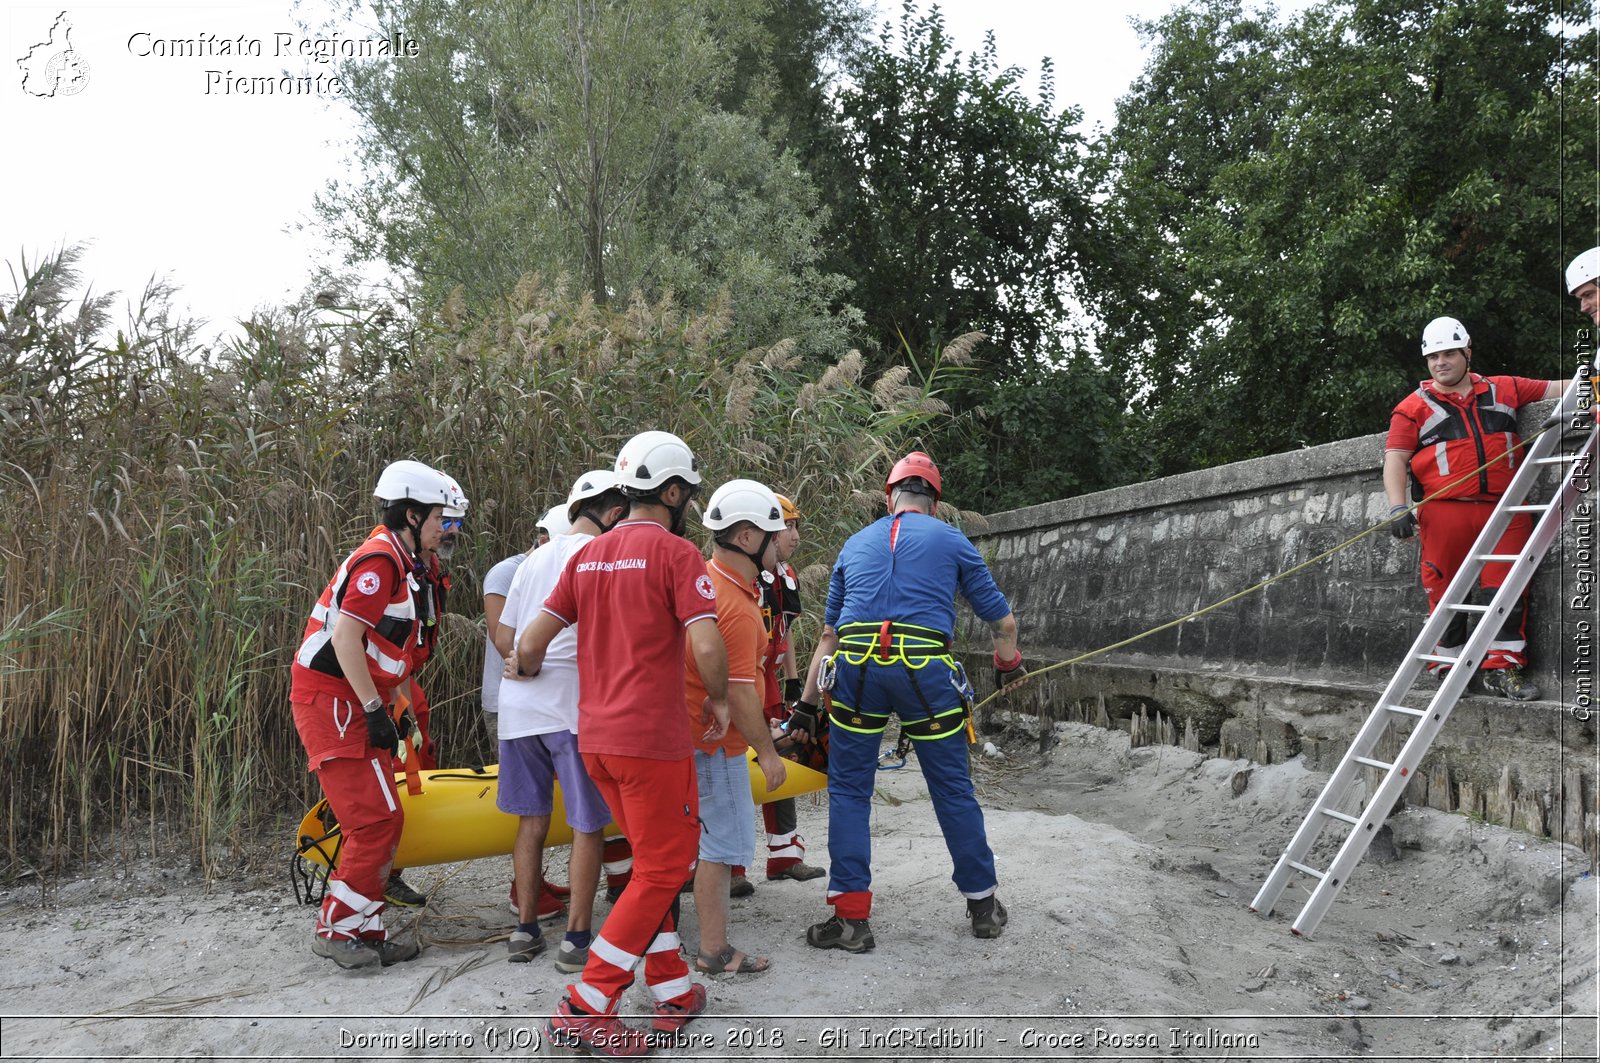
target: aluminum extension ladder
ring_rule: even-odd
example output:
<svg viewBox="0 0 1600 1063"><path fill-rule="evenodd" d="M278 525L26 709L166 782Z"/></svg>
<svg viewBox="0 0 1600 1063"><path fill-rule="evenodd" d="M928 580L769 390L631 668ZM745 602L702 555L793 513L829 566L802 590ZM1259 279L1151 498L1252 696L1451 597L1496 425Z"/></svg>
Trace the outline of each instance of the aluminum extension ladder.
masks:
<svg viewBox="0 0 1600 1063"><path fill-rule="evenodd" d="M1562 529L1564 518L1593 473L1595 431L1591 428L1580 451L1558 454L1564 428L1579 411L1578 401L1587 382L1581 373L1565 392L1545 431L1526 448L1526 456L1473 547L1344 756L1249 907L1251 911L1270 915L1294 872L1308 876L1317 882L1291 927L1293 934L1309 937L1336 899L1448 718L1510 610ZM1425 709L1412 709L1401 703L1429 662L1453 667ZM1478 614L1478 620L1458 659L1433 653L1450 619L1461 613ZM1515 556L1491 553L1513 517L1521 512L1535 515L1536 525L1525 549ZM1510 572L1488 606L1466 603L1484 563L1511 562ZM1358 815L1337 808L1363 767L1381 771L1383 779ZM1325 826L1339 822L1349 831L1328 868L1318 870L1307 862L1312 848ZM1373 756L1391 724L1408 717L1415 725L1392 764ZM1551 465L1567 466L1559 491L1549 504L1524 504L1540 476Z"/></svg>

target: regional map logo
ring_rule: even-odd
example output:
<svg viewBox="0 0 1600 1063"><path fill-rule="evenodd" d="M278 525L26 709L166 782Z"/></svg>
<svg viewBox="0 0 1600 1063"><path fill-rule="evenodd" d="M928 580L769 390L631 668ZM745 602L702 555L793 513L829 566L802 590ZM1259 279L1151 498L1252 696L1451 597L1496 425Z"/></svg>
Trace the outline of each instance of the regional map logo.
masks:
<svg viewBox="0 0 1600 1063"><path fill-rule="evenodd" d="M73 47L71 41L71 24L63 10L52 25L47 40L31 46L26 54L16 60L16 64L22 72L22 88L26 93L39 97L52 97L74 95L86 89L89 79L89 64Z"/></svg>

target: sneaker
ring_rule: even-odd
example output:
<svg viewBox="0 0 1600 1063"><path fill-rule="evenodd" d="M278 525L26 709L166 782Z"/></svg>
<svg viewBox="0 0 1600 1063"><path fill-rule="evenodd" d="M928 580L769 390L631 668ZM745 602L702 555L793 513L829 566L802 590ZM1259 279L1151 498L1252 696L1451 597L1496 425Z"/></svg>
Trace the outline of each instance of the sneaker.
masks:
<svg viewBox="0 0 1600 1063"><path fill-rule="evenodd" d="M550 922L566 914L566 902L557 894L542 887L536 899L535 916L538 922ZM520 918L520 910L515 893L515 883L513 883L508 906L511 914Z"/></svg>
<svg viewBox="0 0 1600 1063"><path fill-rule="evenodd" d="M566 973L577 973L583 971L588 961L589 949L576 947L569 941L563 940L554 963L556 969Z"/></svg>
<svg viewBox="0 0 1600 1063"><path fill-rule="evenodd" d="M766 877L768 881L778 881L784 879L791 879L797 881L806 881L822 877L827 873L824 868L813 866L798 860L792 864L775 871L769 867Z"/></svg>
<svg viewBox="0 0 1600 1063"><path fill-rule="evenodd" d="M364 940L344 937L331 938L314 932L312 950L315 955L333 960L339 967L346 969L358 969L381 963L380 953Z"/></svg>
<svg viewBox="0 0 1600 1063"><path fill-rule="evenodd" d="M392 938L386 939L379 944L376 950L380 958L381 965L385 967L415 959L421 952L420 944L413 938L409 937L402 939Z"/></svg>
<svg viewBox="0 0 1600 1063"><path fill-rule="evenodd" d="M729 896L733 898L739 898L751 896L755 891L755 887L745 875L737 875L730 878L730 885Z"/></svg>
<svg viewBox="0 0 1600 1063"><path fill-rule="evenodd" d="M703 984L694 983L689 990L672 999L655 1003L654 1030L669 1033L676 1032L705 1011L708 1004L707 992Z"/></svg>
<svg viewBox="0 0 1600 1063"><path fill-rule="evenodd" d="M384 890L384 899L388 904L399 907L421 907L427 904L427 896L410 887L397 873L390 876Z"/></svg>
<svg viewBox="0 0 1600 1063"><path fill-rule="evenodd" d="M554 883L545 878L542 884L543 888L543 892L554 896L563 901L569 899L571 895L571 890L569 886L562 885Z"/></svg>
<svg viewBox="0 0 1600 1063"><path fill-rule="evenodd" d="M1540 691L1536 684L1525 679L1520 668L1514 667L1508 667L1501 669L1488 669L1480 671L1477 676L1480 688L1484 693L1517 701L1533 701L1539 699Z"/></svg>
<svg viewBox="0 0 1600 1063"><path fill-rule="evenodd" d="M967 912L971 920L973 936L980 938L998 938L1008 921L1008 914L1004 905L992 894L984 899L967 901Z"/></svg>
<svg viewBox="0 0 1600 1063"><path fill-rule="evenodd" d="M624 1024L614 1015L594 1015L577 1009L568 998L563 998L544 1028L546 1042L551 1048L571 1052L584 1053L609 1058L624 1058L648 1055L654 1049L649 1034Z"/></svg>
<svg viewBox="0 0 1600 1063"><path fill-rule="evenodd" d="M527 962L545 950L546 942L542 936L518 930L512 932L508 939L508 961L516 963Z"/></svg>
<svg viewBox="0 0 1600 1063"><path fill-rule="evenodd" d="M854 953L868 952L876 946L867 919L850 919L834 915L824 922L809 926L806 935L807 944L817 948L838 948Z"/></svg>

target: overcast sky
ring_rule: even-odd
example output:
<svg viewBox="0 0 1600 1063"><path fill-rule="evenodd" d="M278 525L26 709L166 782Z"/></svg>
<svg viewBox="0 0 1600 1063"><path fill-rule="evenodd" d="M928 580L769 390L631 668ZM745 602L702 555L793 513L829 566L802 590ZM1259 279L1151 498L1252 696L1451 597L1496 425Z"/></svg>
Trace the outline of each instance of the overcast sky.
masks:
<svg viewBox="0 0 1600 1063"><path fill-rule="evenodd" d="M69 2L41 4L20 0L7 7L0 104L8 151L0 173L0 256L15 269L21 254L33 261L52 247L81 242L91 245L84 268L96 291L118 290L133 299L153 274L166 275L183 290L179 301L219 327L298 293L318 264L338 264L339 254L307 227L313 195L330 177L348 174L349 116L332 96L241 94L236 78L274 78L286 70L310 79L329 68L299 53L306 41L296 28L295 0L242 0L211 3ZM1042 55L1055 59L1058 104L1083 107L1086 129L1111 124L1115 104L1146 58L1128 18L1157 16L1174 0L1118 0L1071 4L1050 0L950 0L942 5L952 39L965 51L977 49L987 28L995 31L1000 59L1036 75ZM163 56L161 41L206 37L259 44L260 55ZM64 48L50 33L64 11L77 64L53 96L29 92L57 83L48 62ZM898 2L879 3L880 18L898 18ZM367 27L349 26L340 35L366 38ZM324 0L301 0L301 7L324 10ZM11 277L0 274L0 290L11 291Z"/></svg>

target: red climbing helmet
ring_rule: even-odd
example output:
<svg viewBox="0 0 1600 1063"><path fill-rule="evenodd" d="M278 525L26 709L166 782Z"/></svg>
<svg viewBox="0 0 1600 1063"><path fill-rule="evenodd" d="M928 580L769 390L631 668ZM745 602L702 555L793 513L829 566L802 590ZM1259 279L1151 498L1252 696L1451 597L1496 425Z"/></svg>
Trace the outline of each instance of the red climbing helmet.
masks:
<svg viewBox="0 0 1600 1063"><path fill-rule="evenodd" d="M939 470L931 458L925 452L910 452L895 464L886 480L885 487L886 498L892 499L892 490L899 484L911 479L919 479L925 482L932 490L933 497L936 503L941 495L942 485Z"/></svg>

